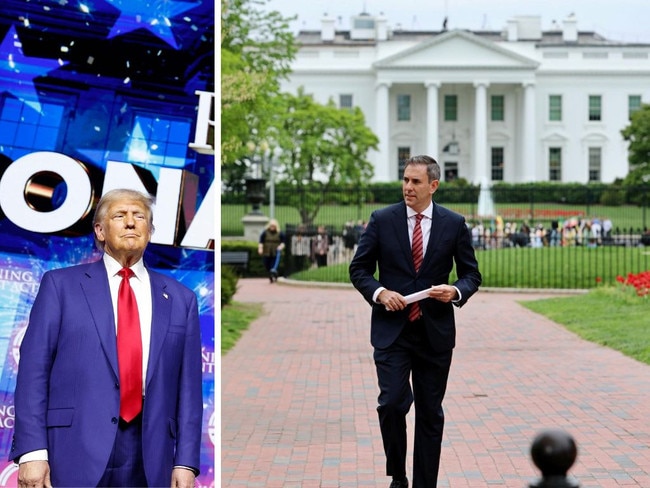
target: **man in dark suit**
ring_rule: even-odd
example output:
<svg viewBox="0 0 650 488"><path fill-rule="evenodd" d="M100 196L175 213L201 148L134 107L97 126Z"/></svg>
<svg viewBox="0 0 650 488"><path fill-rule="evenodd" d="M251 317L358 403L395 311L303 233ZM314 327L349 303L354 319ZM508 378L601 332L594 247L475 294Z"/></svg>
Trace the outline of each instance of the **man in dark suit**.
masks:
<svg viewBox="0 0 650 488"><path fill-rule="evenodd" d="M439 185L440 167L430 156L415 156L406 161L403 182L404 201L373 212L349 268L351 281L372 307L371 324L371 338L380 391L377 407L386 459L386 474L393 477L390 488L407 488L406 465L407 440L406 429L406 415L415 399L415 428L413 474L413 488L433 488L437 485L444 420L442 407L455 341L455 323L453 305L460 307L478 290L481 280L468 228L463 217L433 202L432 197ZM405 296L427 289L425 299L408 304ZM458 279L451 285L447 283L455 261Z"/></svg>
<svg viewBox="0 0 650 488"><path fill-rule="evenodd" d="M201 344L197 300L194 293L175 280L146 268L142 258L153 231L152 198L133 190L113 190L104 195L98 204L93 222L96 243L104 252L103 259L96 262L46 272L41 282L21 349L15 396L15 432L10 458L19 464L18 487L68 486L157 487L193 487L199 466L202 414ZM126 339L123 334L130 326L133 334ZM129 359L131 368L126 367L125 359Z"/></svg>

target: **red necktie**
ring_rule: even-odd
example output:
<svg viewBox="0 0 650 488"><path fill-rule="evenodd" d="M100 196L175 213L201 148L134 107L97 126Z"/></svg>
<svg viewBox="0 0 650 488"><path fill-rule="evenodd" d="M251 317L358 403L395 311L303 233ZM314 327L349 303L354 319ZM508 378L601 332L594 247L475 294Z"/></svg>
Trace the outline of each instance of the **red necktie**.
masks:
<svg viewBox="0 0 650 488"><path fill-rule="evenodd" d="M142 408L142 346L138 308L134 293L130 285L129 279L135 274L128 268L122 268L118 273L122 278L118 293L118 307L117 345L120 381L120 417L127 422L133 420L140 412Z"/></svg>
<svg viewBox="0 0 650 488"><path fill-rule="evenodd" d="M415 214L415 222L412 241L412 253L415 270L418 271L423 261L423 241L421 225L421 221L423 217L423 214ZM418 302L413 302L409 311L409 321L414 321L418 319L420 315L420 307Z"/></svg>

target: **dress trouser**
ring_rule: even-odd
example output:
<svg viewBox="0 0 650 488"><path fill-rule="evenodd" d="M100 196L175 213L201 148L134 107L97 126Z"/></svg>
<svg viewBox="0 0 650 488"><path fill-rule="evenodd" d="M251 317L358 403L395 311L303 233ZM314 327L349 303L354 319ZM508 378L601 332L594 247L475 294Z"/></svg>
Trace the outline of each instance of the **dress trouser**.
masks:
<svg viewBox="0 0 650 488"><path fill-rule="evenodd" d="M143 457L142 452L142 414L141 414L128 424L120 419L116 438L108 464L103 476L97 486L100 487L147 487L147 483L144 471Z"/></svg>
<svg viewBox="0 0 650 488"><path fill-rule="evenodd" d="M442 403L445 394L453 350L435 353L430 344L421 319L407 324L395 343L385 349L375 349L374 356L380 391L377 408L386 458L386 475L400 477L406 475L407 436L406 427L406 416L412 403L415 402L415 431L412 488L435 488L437 483L444 423ZM412 387L409 380L412 376Z"/></svg>

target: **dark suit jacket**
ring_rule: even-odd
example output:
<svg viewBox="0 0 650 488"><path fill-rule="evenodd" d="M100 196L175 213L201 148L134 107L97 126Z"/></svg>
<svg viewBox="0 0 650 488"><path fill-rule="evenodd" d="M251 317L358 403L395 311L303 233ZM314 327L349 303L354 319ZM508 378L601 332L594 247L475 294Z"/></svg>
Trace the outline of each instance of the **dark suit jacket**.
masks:
<svg viewBox="0 0 650 488"><path fill-rule="evenodd" d="M349 267L351 281L372 307L371 330L371 342L374 347L380 349L388 347L396 340L408 319L408 308L398 312L387 312L383 306L372 302L373 293L381 286L405 295L439 284L448 284L450 273L455 261L458 280L453 284L460 291L462 298L456 305L461 307L478 289L481 279L471 240L471 235L462 216L434 203L430 238L420 270L416 274L413 262L408 232L406 203L402 202L373 212L366 229L360 239L357 251ZM455 322L452 304L426 298L420 302L423 318L430 343L435 351L444 351L455 347ZM373 277L378 267L378 278Z"/></svg>
<svg viewBox="0 0 650 488"><path fill-rule="evenodd" d="M26 452L48 448L52 486L96 486L106 467L117 432L120 400L115 324L106 268L101 261L52 271L45 273L32 309L29 323L20 351L20 360L15 397L15 430L10 459L16 459ZM196 295L172 278L149 270L152 291L152 324L142 428L144 465L149 486L170 486L172 466L177 465L199 469L202 416L201 340Z"/></svg>

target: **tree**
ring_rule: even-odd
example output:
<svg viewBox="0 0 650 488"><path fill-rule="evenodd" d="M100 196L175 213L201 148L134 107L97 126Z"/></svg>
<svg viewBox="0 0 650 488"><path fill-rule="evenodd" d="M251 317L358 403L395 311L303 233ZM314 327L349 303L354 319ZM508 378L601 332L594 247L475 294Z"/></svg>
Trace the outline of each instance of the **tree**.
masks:
<svg viewBox="0 0 650 488"><path fill-rule="evenodd" d="M632 114L630 124L621 131L623 138L630 143L628 149L629 153L628 162L629 160L630 171L625 179L625 183L631 185L640 185L647 181L650 177L650 105L644 104L640 109Z"/></svg>
<svg viewBox="0 0 650 488"><path fill-rule="evenodd" d="M355 190L366 185L373 176L373 167L366 157L369 149L377 149L378 139L366 125L364 115L358 107L351 109L338 109L331 99L325 106L316 102L300 88L297 95L283 93L276 101L277 106L275 124L276 129L274 145L280 148L278 152L279 181L289 183L294 190L291 204L298 208L303 224L311 225L323 202L323 196L328 190L353 186Z"/></svg>
<svg viewBox="0 0 650 488"><path fill-rule="evenodd" d="M221 164L231 163L239 159L247 153L246 142L259 140L266 131L272 112L270 111L272 100L280 92L280 80L290 72L290 64L295 55L296 49L294 38L289 29L289 23L293 18L284 18L278 11L265 11L260 8L269 0L221 0Z"/></svg>

